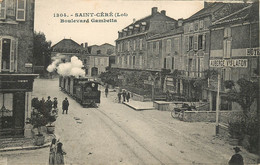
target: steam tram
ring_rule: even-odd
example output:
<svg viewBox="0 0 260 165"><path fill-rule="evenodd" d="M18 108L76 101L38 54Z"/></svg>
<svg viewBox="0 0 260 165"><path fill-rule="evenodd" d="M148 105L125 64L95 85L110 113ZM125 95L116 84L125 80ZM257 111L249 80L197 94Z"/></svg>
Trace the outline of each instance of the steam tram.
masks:
<svg viewBox="0 0 260 165"><path fill-rule="evenodd" d="M59 81L59 85L60 89L69 95L78 102L84 107L97 107L100 102L100 90L98 90L98 87L99 83L94 81L93 79L84 77L77 78L72 76L64 76L66 77L60 76Z"/></svg>

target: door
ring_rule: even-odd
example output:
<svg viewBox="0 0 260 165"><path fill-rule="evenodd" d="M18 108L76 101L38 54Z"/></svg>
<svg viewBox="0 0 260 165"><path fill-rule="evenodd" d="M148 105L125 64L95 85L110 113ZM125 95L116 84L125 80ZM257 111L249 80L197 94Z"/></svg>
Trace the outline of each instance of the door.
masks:
<svg viewBox="0 0 260 165"><path fill-rule="evenodd" d="M13 106L14 104L14 115L13 113L14 121L14 135L20 136L24 134L25 113L25 92L16 92L14 95Z"/></svg>

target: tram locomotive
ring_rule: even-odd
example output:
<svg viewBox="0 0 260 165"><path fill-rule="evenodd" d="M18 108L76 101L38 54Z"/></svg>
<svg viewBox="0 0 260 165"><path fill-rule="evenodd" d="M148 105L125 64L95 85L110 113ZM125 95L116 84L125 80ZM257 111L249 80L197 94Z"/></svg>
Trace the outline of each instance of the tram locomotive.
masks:
<svg viewBox="0 0 260 165"><path fill-rule="evenodd" d="M100 83L94 81L93 79L84 77L77 78L72 76L60 76L59 81L59 85L60 89L69 95L83 106L86 107L97 107L100 102L100 93L102 93L98 90L98 86Z"/></svg>

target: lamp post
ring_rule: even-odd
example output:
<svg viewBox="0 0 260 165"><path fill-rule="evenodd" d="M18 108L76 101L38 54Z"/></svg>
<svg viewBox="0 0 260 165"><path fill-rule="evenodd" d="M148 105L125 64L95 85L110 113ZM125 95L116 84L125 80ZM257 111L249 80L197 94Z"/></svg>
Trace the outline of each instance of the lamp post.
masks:
<svg viewBox="0 0 260 165"><path fill-rule="evenodd" d="M220 94L220 74L218 74L218 80L217 91L216 106L216 135L220 134L219 133L219 107L220 97L219 99L220 95L219 92Z"/></svg>

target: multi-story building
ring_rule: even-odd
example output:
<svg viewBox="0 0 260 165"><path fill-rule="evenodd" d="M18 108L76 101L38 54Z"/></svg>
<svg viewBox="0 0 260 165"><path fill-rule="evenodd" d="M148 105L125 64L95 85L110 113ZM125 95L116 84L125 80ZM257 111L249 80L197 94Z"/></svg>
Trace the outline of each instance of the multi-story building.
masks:
<svg viewBox="0 0 260 165"><path fill-rule="evenodd" d="M256 77L257 63L257 54L259 57L259 3L253 3L241 9L236 11L229 15L212 23L211 29L210 60L210 69L214 69L218 71L219 74L221 74L221 88L220 92L221 96L220 103L220 109L224 110L231 109L240 109L235 103L227 102L225 98L225 93L224 82L228 80L236 81L241 78L245 78L253 81ZM211 104L211 109L216 110L216 103L217 87L212 82L210 87L209 85L209 97Z"/></svg>
<svg viewBox="0 0 260 165"><path fill-rule="evenodd" d="M27 118L30 118L31 108L31 97L33 89L34 78L38 75L32 74L33 52L34 19L34 10L35 0L19 0L15 1L7 0L1 0L0 3L0 77L0 138L5 137L28 137L31 131L26 125Z"/></svg>
<svg viewBox="0 0 260 165"><path fill-rule="evenodd" d="M116 47L110 44L106 43L101 45L96 45L88 46L88 50L90 54L95 55L105 54L107 55L111 55L116 51L114 50L115 48Z"/></svg>
<svg viewBox="0 0 260 165"><path fill-rule="evenodd" d="M183 26L182 28L183 19L179 19L178 22L178 28L162 33L157 34L148 38L147 41L147 50L148 54L152 57L150 65L151 64L152 65L154 69L160 70L164 69L170 71L171 74L172 73L177 70L184 70L183 62L182 49L182 44ZM166 76L165 79L164 91L168 90L171 93L176 93L181 94L183 89L180 85L180 82L172 78L174 77L170 75Z"/></svg>
<svg viewBox="0 0 260 165"><path fill-rule="evenodd" d="M129 25L125 28L118 32L118 38L116 41L116 64L112 67L117 68L134 70L138 69L145 70L151 70L155 71L159 68L159 62L155 61L153 55L147 52L147 38L155 34L167 31L176 27L177 21L170 17L166 16L166 12L167 11L163 10L159 13L157 7L153 7L151 15L144 18L136 21L134 20L132 24Z"/></svg>
<svg viewBox="0 0 260 165"><path fill-rule="evenodd" d="M182 84L184 96L187 98L199 100L197 99L207 99L208 95L206 90L202 88L196 88L196 81L203 79L203 75L205 70L209 69L209 58L210 46L212 42L210 42L210 31L209 26L214 22L230 14L248 5L241 3L223 3L219 2L213 3L205 3L205 7L184 21L183 28L184 30L182 43L183 53L184 61L183 59L184 70L182 78Z"/></svg>

